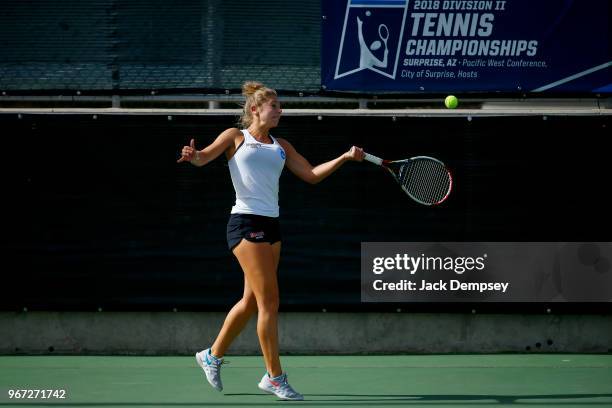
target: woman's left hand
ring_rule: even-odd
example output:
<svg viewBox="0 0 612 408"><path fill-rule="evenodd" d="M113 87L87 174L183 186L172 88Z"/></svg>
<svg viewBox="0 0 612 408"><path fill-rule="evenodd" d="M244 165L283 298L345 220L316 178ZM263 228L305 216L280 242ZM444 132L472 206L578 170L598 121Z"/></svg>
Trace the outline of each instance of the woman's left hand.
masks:
<svg viewBox="0 0 612 408"><path fill-rule="evenodd" d="M344 154L344 157L348 160L358 161L362 161L364 158L365 154L362 148L360 148L356 146L352 146L349 151Z"/></svg>

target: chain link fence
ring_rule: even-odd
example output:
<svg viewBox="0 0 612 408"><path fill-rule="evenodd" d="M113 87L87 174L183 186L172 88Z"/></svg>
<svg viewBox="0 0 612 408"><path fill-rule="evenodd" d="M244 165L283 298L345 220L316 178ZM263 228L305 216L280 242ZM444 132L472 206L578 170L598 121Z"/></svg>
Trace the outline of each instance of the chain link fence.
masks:
<svg viewBox="0 0 612 408"><path fill-rule="evenodd" d="M76 0L4 0L0 13L0 90L28 92L70 90L129 91L158 90L198 90L215 91L239 88L244 80L255 79L279 90L314 92L320 89L320 0L308 0L297 2L270 0L264 2L207 0L184 0L180 2L160 0L93 0L84 2Z"/></svg>

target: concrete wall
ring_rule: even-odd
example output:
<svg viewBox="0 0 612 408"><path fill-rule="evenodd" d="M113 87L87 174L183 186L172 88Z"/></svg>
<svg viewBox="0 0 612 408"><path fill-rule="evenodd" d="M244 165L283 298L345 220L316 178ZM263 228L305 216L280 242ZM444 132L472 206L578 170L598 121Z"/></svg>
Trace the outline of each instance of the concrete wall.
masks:
<svg viewBox="0 0 612 408"><path fill-rule="evenodd" d="M373 313L286 313L280 315L280 339L282 354L434 353L560 352L612 352L612 315L513 315ZM186 355L210 346L223 322L225 313L117 313L113 312L83 313L41 312L12 313L2 312L0 316L0 354L89 354ZM234 343L228 354L260 354L253 319Z"/></svg>

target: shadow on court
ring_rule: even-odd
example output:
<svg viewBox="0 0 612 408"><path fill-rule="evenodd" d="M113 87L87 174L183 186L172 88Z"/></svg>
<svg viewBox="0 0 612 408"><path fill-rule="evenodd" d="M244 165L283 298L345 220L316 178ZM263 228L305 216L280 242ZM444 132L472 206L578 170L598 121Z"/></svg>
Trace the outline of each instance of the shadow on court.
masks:
<svg viewBox="0 0 612 408"><path fill-rule="evenodd" d="M428 405L466 405L481 404L486 402L509 405L514 404L525 406L534 405L563 406L568 405L591 406L610 406L610 399L612 394L556 394L528 395L413 395L407 394L403 395L349 394L305 394L306 401L294 402L289 402L278 400L270 400L271 395L251 393L227 393L225 397L253 397L262 401L238 402L198 402L194 403L184 402L166 402L162 404L155 402L116 402L94 403L78 403L34 402L0 403L0 406L80 406L94 407L143 406L173 406L177 407L188 406L268 406L280 403L290 403L319 406L323 403L334 403L331 405L350 406L361 406L410 405L424 403ZM606 398L606 401L574 401L578 399L592 399L594 398Z"/></svg>
<svg viewBox="0 0 612 408"><path fill-rule="evenodd" d="M411 394L400 395L386 394L382 395L368 394L331 394L304 394L306 400L300 404L311 402L325 401L326 402L362 402L357 405L368 405L364 403L374 403L381 405L398 401L407 402L424 402L443 401L447 403L453 403L462 404L468 401L475 402L489 401L504 404L513 404L520 400L520 404L538 402L543 405L555 405L564 404L563 400L573 399L612 398L612 393L608 394L554 394L532 395L419 395ZM234 396L265 397L269 398L269 395L250 393L229 393L225 396ZM610 405L610 400L598 402L591 401L587 402L583 401L579 404L598 405ZM556 400L547 402L541 400ZM327 399L317 397L328 397Z"/></svg>

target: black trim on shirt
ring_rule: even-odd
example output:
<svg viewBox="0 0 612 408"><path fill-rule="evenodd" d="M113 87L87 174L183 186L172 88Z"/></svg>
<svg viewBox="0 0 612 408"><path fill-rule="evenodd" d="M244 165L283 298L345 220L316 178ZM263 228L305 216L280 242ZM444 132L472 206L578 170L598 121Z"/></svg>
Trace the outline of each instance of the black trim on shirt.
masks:
<svg viewBox="0 0 612 408"><path fill-rule="evenodd" d="M243 144L244 144L246 137L244 137L243 140L236 149L234 153L234 155L235 155Z"/></svg>

